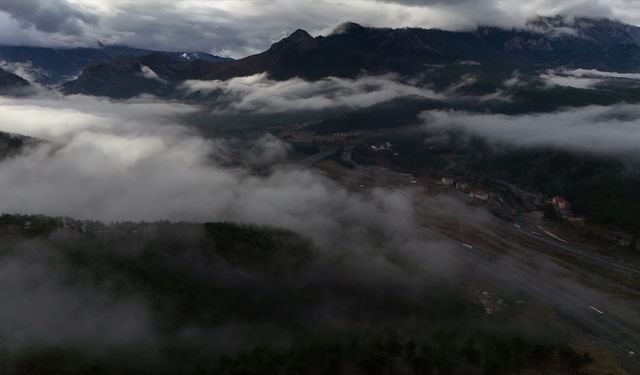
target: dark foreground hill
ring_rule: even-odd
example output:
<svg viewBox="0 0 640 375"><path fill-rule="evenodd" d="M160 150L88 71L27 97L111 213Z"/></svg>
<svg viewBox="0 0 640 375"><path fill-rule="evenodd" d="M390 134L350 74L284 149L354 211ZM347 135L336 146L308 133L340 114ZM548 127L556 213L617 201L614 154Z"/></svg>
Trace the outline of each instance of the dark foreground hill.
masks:
<svg viewBox="0 0 640 375"><path fill-rule="evenodd" d="M305 374L470 373L516 373L528 368L531 374L574 373L593 359L571 349L549 321L534 336L521 329L518 317L522 306L505 295L503 312L489 317L466 287L423 274L362 272L367 266L350 261L351 252L328 258L306 240L290 232L277 229L225 223L189 224L185 223L105 224L39 216L1 215L0 220L0 260L1 274L0 300L13 301L0 314L0 368L3 374ZM396 253L383 260L401 267L402 260Z"/></svg>

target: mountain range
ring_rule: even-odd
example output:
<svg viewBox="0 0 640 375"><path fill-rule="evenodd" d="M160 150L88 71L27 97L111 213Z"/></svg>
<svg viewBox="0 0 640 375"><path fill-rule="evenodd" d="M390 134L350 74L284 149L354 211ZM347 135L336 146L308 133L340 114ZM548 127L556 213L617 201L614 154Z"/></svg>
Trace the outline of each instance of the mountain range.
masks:
<svg viewBox="0 0 640 375"><path fill-rule="evenodd" d="M95 48L57 48L22 46L0 46L0 59L9 65L17 66L32 76L38 82L44 84L55 84L70 80L76 76L91 63L103 61L109 61L120 56L127 56L135 58L151 54L156 51L117 45L108 45L100 44ZM187 61L195 59L206 61L227 61L231 59L200 52L162 52L175 61Z"/></svg>
<svg viewBox="0 0 640 375"><path fill-rule="evenodd" d="M495 27L480 27L471 31L452 31L416 28L371 28L352 23L345 23L326 36L313 37L304 30L297 30L261 53L236 60L201 53L161 52L118 46L101 46L97 48L51 49L32 47L0 47L0 58L10 62L29 64L37 71L44 72L39 82L56 83L81 71L77 77L61 86L64 93L96 95L121 98L147 93L164 96L175 95L176 84L188 79L203 80L226 79L266 72L272 79L285 80L294 77L315 80L330 76L352 78L364 74L395 73L402 76L419 77L427 84L437 84L445 73L431 74L438 68L455 66L472 68L477 67L503 71L540 71L556 68L580 68L622 72L636 72L640 64L640 28L609 19L569 18L559 16L538 18L530 21L524 29L503 29Z"/></svg>

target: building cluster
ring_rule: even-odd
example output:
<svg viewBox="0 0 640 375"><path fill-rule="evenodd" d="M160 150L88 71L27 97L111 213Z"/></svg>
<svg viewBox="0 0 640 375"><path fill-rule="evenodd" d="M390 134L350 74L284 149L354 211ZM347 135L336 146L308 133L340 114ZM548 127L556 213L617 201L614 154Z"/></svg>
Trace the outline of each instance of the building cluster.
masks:
<svg viewBox="0 0 640 375"><path fill-rule="evenodd" d="M489 315L494 313L499 312L503 309L504 305L503 299L493 295L489 292L485 291L476 290L475 293L478 300L485 310L485 314Z"/></svg>
<svg viewBox="0 0 640 375"><path fill-rule="evenodd" d="M442 177L441 179L441 183L446 186L453 185L455 182L453 178L447 177Z"/></svg>
<svg viewBox="0 0 640 375"><path fill-rule="evenodd" d="M567 217L571 215L571 206L570 202L565 199L564 197L560 196L555 196L551 199L551 203L556 211L563 217Z"/></svg>
<svg viewBox="0 0 640 375"><path fill-rule="evenodd" d="M305 130L315 123L316 122L303 122L305 123L300 123L281 125L276 125L267 127L268 130L276 131L283 130Z"/></svg>
<svg viewBox="0 0 640 375"><path fill-rule="evenodd" d="M447 186L455 186L456 189L465 193L468 193L470 198L476 199L485 202L489 201L490 197L489 193L483 190L479 189L472 189L467 182L461 181L456 182L453 178L449 177L442 177L440 181L442 185Z"/></svg>
<svg viewBox="0 0 640 375"><path fill-rule="evenodd" d="M391 151L393 147L393 145L389 142L388 141L383 143L370 145L370 149L375 152L387 151Z"/></svg>
<svg viewBox="0 0 640 375"><path fill-rule="evenodd" d="M485 202L489 200L489 194L483 190L475 189L476 190L472 190L469 194L470 197Z"/></svg>

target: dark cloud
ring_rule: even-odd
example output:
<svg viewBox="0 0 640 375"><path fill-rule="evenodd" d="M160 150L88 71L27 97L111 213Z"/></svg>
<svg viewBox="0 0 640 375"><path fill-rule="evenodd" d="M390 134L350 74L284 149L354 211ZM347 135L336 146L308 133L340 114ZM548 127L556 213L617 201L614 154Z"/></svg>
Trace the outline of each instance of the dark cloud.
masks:
<svg viewBox="0 0 640 375"><path fill-rule="evenodd" d="M95 25L98 20L97 15L85 12L74 7L65 0L9 0L0 2L0 10L7 13L26 26L33 26L38 30L47 33L60 33L70 35L82 35L86 25Z"/></svg>
<svg viewBox="0 0 640 375"><path fill-rule="evenodd" d="M493 3L493 0L484 1L480 0L378 0L382 2L398 4L413 6L424 6L443 5L441 4L450 5L468 4L477 3Z"/></svg>

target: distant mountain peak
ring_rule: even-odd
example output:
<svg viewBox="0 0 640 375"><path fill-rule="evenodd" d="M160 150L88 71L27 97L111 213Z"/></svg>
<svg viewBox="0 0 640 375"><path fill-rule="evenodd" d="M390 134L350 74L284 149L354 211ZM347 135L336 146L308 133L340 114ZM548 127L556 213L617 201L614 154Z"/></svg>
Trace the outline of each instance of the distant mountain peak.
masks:
<svg viewBox="0 0 640 375"><path fill-rule="evenodd" d="M527 21L526 26L538 32L547 32L555 29L562 28L581 30L587 29L599 25L607 25L610 27L620 27L625 25L618 21L605 18L580 17L564 15L557 15L555 16L539 16Z"/></svg>
<svg viewBox="0 0 640 375"><path fill-rule="evenodd" d="M291 52L308 50L313 49L318 47L318 44L315 38L306 31L302 29L298 29L287 37L276 43L272 46L271 50L278 52L286 52L291 51Z"/></svg>
<svg viewBox="0 0 640 375"><path fill-rule="evenodd" d="M349 21L339 25L332 31L331 35L347 34L350 33L364 31L367 29L361 25L354 22Z"/></svg>
<svg viewBox="0 0 640 375"><path fill-rule="evenodd" d="M537 17L527 22L527 27L537 32L543 33L548 35L559 36L565 35L578 36L596 41L602 44L633 44L640 45L640 28L632 25L625 24L617 20L601 17L582 17L557 15L550 17Z"/></svg>
<svg viewBox="0 0 640 375"><path fill-rule="evenodd" d="M288 38L294 40L302 40L313 39L313 38L306 30L302 29L298 29L294 31L294 32L290 34Z"/></svg>
<svg viewBox="0 0 640 375"><path fill-rule="evenodd" d="M374 75L392 73L408 77L423 77L434 82L447 82L450 73L458 79L451 67L478 70L480 66L499 66L506 71L512 69L529 69L542 70L568 67L623 72L637 72L640 65L640 28L605 19L558 16L538 18L530 21L527 28L480 27L473 31L455 31L415 28L367 28L351 22L340 25L332 35L315 37L300 29L274 44L266 51L234 61L210 61L186 58L175 53L153 53L130 60L116 60L100 65L87 67L77 79L65 85L65 93L85 93L117 97L130 97L145 92L157 95L170 95L180 82L188 79L221 80L263 73L276 80L284 80L296 77L313 80L329 77L356 77L366 74ZM158 76L141 74L141 63ZM444 67L437 74L426 76L427 68L430 72L434 67Z"/></svg>

